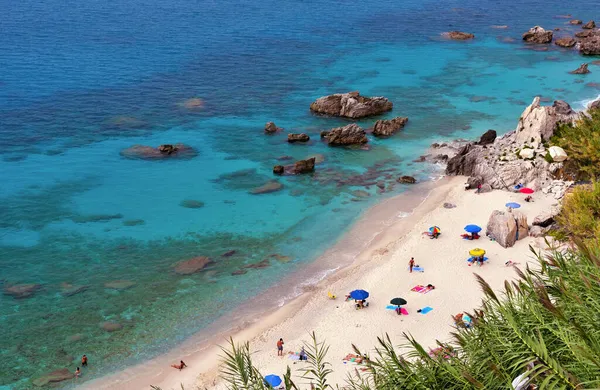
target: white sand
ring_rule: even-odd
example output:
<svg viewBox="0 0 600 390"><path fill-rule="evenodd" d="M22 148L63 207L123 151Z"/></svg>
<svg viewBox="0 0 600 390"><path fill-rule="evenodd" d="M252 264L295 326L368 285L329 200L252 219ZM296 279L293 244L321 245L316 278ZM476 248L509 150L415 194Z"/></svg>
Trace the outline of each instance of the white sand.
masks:
<svg viewBox="0 0 600 390"><path fill-rule="evenodd" d="M495 289L501 289L504 281L515 277L514 268L504 266L507 260L518 262L521 268L529 261L534 261L528 246L536 241L530 237L518 241L514 247L506 249L485 237L475 241L461 240L464 226L471 223L480 225L484 230L492 210L505 210L504 203L515 201L522 205L520 211L527 215L530 224L535 216L558 202L554 198L538 193L534 194L535 203L523 202L524 195L500 191L483 194L464 191L465 177L445 180L408 218L400 219L378 235L357 258L354 264L331 276L315 290L302 296L253 325L233 335L236 342L250 341L254 361L263 375L274 374L282 376L289 364L297 385L309 389L309 384L300 379L302 363L294 364L288 357L287 351L299 351L303 341L308 341L312 331L330 346L328 357L334 371L330 382L343 385L348 373L353 372L357 365L343 363L342 358L352 351L351 343L356 344L363 352L372 353L378 337L388 333L395 345L404 343L403 332L410 333L425 347L435 347L435 339L448 340L453 324L451 316L463 311L471 311L481 303L482 293L472 273L477 272ZM184 355L172 353L147 365L145 370L154 369L154 375L134 375L135 367L111 379L91 382L88 387L98 389L147 389L149 384L161 386L164 390L180 388L180 382L188 389L201 388L224 388L216 377L219 351L213 348ZM344 302L344 295L353 289L364 289L370 292L368 309L355 310L353 302ZM467 265L468 251L475 246L485 249L490 260L482 267ZM395 296L407 299L408 316L398 316L394 311L384 309ZM190 367L180 372L168 367L166 358L178 362L178 357L182 357ZM442 234L438 240L432 240L421 234L433 225L440 226ZM426 285L430 283L436 286L435 290L424 295L409 290L417 284ZM408 273L408 261L412 257L425 269L424 273ZM285 340L284 357L277 357L276 342L281 337ZM433 311L424 315L416 311L426 306L432 307ZM454 203L457 207L452 209L443 209L442 202ZM328 290L339 296L336 300L327 299ZM226 346L226 338L220 337L214 343ZM389 210L389 215L394 215L396 210Z"/></svg>

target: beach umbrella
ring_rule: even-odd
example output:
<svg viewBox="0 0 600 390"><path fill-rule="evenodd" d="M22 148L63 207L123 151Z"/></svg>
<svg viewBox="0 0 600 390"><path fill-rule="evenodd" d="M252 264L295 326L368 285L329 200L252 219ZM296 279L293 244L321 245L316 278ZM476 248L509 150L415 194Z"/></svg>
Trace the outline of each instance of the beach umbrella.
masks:
<svg viewBox="0 0 600 390"><path fill-rule="evenodd" d="M407 301L405 299L401 298L395 298L393 299L389 302L393 305L399 306L407 304Z"/></svg>
<svg viewBox="0 0 600 390"><path fill-rule="evenodd" d="M480 226L471 224L466 226L465 226L464 230L468 232L469 233L477 233L481 231L482 229Z"/></svg>
<svg viewBox="0 0 600 390"><path fill-rule="evenodd" d="M522 188L518 191L524 194L530 194L534 193L534 190L530 188L524 187L526 188Z"/></svg>
<svg viewBox="0 0 600 390"><path fill-rule="evenodd" d="M355 300L363 300L369 297L369 293L367 291L363 290L355 290L351 292L350 293L350 297Z"/></svg>
<svg viewBox="0 0 600 390"><path fill-rule="evenodd" d="M470 249L469 253L471 256L480 257L484 255L486 253L485 250L484 250L480 248L475 248L471 250Z"/></svg>
<svg viewBox="0 0 600 390"><path fill-rule="evenodd" d="M521 206L521 205L515 202L510 202L505 205L507 207L509 207L515 209L520 208Z"/></svg>
<svg viewBox="0 0 600 390"><path fill-rule="evenodd" d="M279 376L271 374L272 375L267 375L264 379L265 383L274 388L280 386L282 382L282 380Z"/></svg>
<svg viewBox="0 0 600 390"><path fill-rule="evenodd" d="M435 234L440 232L441 231L439 227L437 226L433 226L429 228L429 232L432 234Z"/></svg>

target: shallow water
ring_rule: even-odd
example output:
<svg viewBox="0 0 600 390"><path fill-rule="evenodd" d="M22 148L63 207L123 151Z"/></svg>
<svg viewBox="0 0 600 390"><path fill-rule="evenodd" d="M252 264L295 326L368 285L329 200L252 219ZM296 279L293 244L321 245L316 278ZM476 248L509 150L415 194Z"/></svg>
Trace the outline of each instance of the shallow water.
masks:
<svg viewBox="0 0 600 390"><path fill-rule="evenodd" d="M555 15L567 13L584 20L599 18L595 1L582 1L568 9L559 1L503 2L484 1L330 2L264 2L247 5L225 2L179 2L5 2L0 5L3 32L0 36L0 168L4 180L0 193L0 278L4 287L20 283L38 283L42 287L29 298L0 297L0 386L28 388L27 379L57 368L76 366L71 358L86 353L92 363L86 379L100 375L123 363L130 364L176 344L295 270L301 270L341 236L369 205L406 189L394 182L403 173L425 180L439 176L439 168L411 162L433 141L475 136L492 127L502 132L514 129L519 115L535 95L577 103L597 96L600 67L591 65L589 75L577 76L566 73L585 61L577 53L549 46L547 51L535 51L520 42L520 34L533 25L563 29L557 35L579 30ZM388 139L370 139L370 150L329 148L319 141L319 131L349 122L311 115L307 107L318 95L359 89L365 95L384 95L394 102L394 111L382 117L409 116L410 122L402 132ZM271 171L281 155L298 159L316 154L326 157L314 175L278 178L285 188L272 194L252 195L248 191L273 179ZM124 159L118 152L134 144L155 145L180 142L193 146L199 155L190 160L146 161ZM286 132L267 137L261 129L271 119L287 131L306 131L313 140L306 146L285 143ZM173 272L173 263L204 255L215 261L205 271L184 277ZM454 28L477 34L472 42L444 41L439 34ZM118 291L103 284L117 280L134 281L134 286ZM181 103L196 96L204 101L203 108L188 110ZM100 328L102 321L122 323L124 329L109 333ZM181 207L185 199L204 203L200 208ZM267 268L242 268L269 259ZM385 181L386 193L378 194L376 181ZM373 124L376 118L359 121L366 128ZM508 29L494 29L491 25L508 25Z"/></svg>

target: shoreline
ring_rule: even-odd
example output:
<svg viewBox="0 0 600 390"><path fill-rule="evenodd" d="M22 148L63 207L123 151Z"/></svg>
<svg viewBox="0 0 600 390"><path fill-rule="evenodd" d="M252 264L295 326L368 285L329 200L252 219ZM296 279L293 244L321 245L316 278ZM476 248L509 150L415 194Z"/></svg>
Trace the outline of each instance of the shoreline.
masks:
<svg viewBox="0 0 600 390"><path fill-rule="evenodd" d="M205 384L216 384L221 351L219 346L227 346L230 336L237 343L254 339L283 320L288 319L311 299L326 290L326 285L342 279L352 271L368 262L382 244L390 245L410 231L410 225L443 203L443 197L460 182L464 182L464 177L444 177L438 180L423 182L413 186L405 192L378 202L366 209L356 222L329 248L313 261L295 272L281 284L288 285L296 278L296 286L303 290L300 294L279 304L259 310L247 310L253 313L224 316L205 329L198 332L178 345L144 363L139 363L81 384L77 388L88 389L117 389L147 388L151 385L160 387L164 390L179 388L181 383L188 388L194 388L198 379ZM316 274L314 268L323 270L323 260L330 262L342 252L347 256L354 248L355 252L351 263L342 267L338 262L337 267L326 270L326 274L315 283L299 281L303 276ZM268 289L253 300L262 301L271 297L282 286L278 285ZM356 249L355 237L364 235L366 228L373 235ZM170 365L183 359L190 368L182 371L174 370ZM230 321L236 324L228 328L216 330L225 323ZM394 215L390 215L389 210L390 206L398 209ZM214 330L218 336L206 335ZM254 320L248 320L248 315L253 315ZM200 373L197 367L202 367Z"/></svg>

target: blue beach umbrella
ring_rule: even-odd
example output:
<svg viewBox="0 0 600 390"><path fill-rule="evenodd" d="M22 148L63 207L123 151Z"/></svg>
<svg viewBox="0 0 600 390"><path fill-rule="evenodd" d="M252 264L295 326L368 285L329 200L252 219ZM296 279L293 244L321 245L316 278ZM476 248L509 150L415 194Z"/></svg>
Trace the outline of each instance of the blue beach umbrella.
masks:
<svg viewBox="0 0 600 390"><path fill-rule="evenodd" d="M282 380L279 376L272 374L271 375L267 375L264 379L265 383L274 388L277 387L282 384Z"/></svg>
<svg viewBox="0 0 600 390"><path fill-rule="evenodd" d="M465 226L464 230L468 232L469 233L477 233L481 231L482 229L480 226L471 224L466 226Z"/></svg>
<svg viewBox="0 0 600 390"><path fill-rule="evenodd" d="M514 202L510 202L505 205L507 207L509 207L515 209L519 208L522 206L519 204Z"/></svg>
<svg viewBox="0 0 600 390"><path fill-rule="evenodd" d="M355 300L363 300L369 297L369 293L367 291L363 290L355 290L350 293L350 297Z"/></svg>

